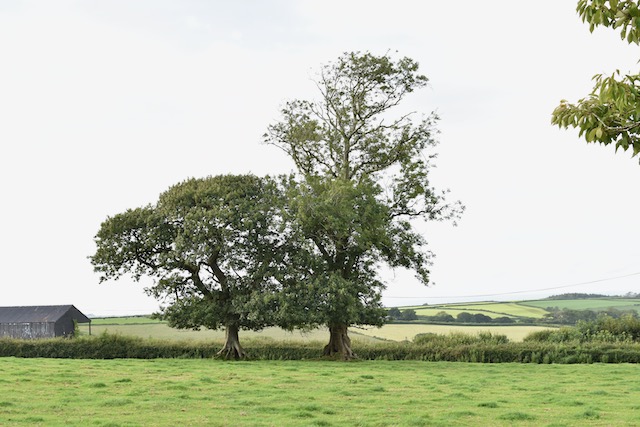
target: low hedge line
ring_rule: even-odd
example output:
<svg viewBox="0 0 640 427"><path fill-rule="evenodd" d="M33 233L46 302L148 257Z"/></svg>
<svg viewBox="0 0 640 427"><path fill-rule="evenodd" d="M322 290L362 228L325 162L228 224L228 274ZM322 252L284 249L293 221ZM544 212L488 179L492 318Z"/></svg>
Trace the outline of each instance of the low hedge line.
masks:
<svg viewBox="0 0 640 427"><path fill-rule="evenodd" d="M640 363L640 343L554 343L530 341L513 343L507 342L477 342L465 344L433 340L424 343L394 342L369 344L357 343L353 349L361 360L409 360L499 363L512 362L525 363ZM105 334L99 336L74 339L26 340L0 339L0 357L11 357L81 358L92 359L135 358L145 359L162 358L214 358L221 346L221 342L186 342L164 341ZM243 344L250 358L256 360L289 360L318 359L322 351L322 343L271 342L247 341Z"/></svg>

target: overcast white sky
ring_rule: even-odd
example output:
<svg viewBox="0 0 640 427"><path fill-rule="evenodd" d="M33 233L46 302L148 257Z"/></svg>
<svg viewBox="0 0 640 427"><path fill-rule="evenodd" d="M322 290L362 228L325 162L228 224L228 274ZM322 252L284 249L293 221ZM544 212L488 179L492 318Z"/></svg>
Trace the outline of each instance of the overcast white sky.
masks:
<svg viewBox="0 0 640 427"><path fill-rule="evenodd" d="M155 201L160 193L185 178L230 173L278 174L292 171L293 165L278 149L261 144L261 136L287 99L315 97L314 70L346 51L397 52L417 60L432 84L406 101L408 108L427 113L436 110L441 117L437 167L432 176L435 186L451 189L451 200L460 199L468 208L459 225L437 224L423 227L435 257L432 275L435 284L427 289L403 271L389 273L384 302L389 306L480 299L523 299L566 292L640 293L640 200L640 164L628 154L581 141L574 130L566 131L550 126L550 113L562 98L575 100L589 93L593 73L636 70L640 49L621 42L617 34L604 28L591 34L575 13L575 0L504 1L351 1L339 0L199 1L191 0L31 1L1 0L0 5L0 287L0 305L73 304L87 314L115 315L153 312L159 303L144 294L142 285L126 279L100 285L87 258L94 252L93 237L105 217ZM558 289L533 291L602 280L609 280Z"/></svg>

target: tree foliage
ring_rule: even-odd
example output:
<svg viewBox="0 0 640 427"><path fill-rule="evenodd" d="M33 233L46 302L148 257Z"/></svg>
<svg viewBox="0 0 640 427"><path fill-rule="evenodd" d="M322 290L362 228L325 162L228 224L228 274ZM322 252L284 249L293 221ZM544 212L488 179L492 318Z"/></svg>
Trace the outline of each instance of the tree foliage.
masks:
<svg viewBox="0 0 640 427"><path fill-rule="evenodd" d="M273 180L248 175L240 176L225 175L198 179L191 179L174 186L162 194L156 204L127 211L109 218L103 222L95 239L97 249L91 260L102 281L119 278L130 273L136 281L145 276L155 279L154 285L147 289L148 293L163 301L165 306L161 314L173 327L198 329L202 326L213 329L226 328L227 340L223 353L230 357L243 357L244 353L238 341L238 329L256 330L274 324L274 303L279 284L275 278L277 269L282 263L282 254L278 249L286 238L280 208L283 204L281 191Z"/></svg>
<svg viewBox="0 0 640 427"><path fill-rule="evenodd" d="M379 56L357 53L345 53L334 62L322 67L316 82L321 97L317 101L293 100L283 107L280 120L268 128L264 141L282 149L293 160L298 172L298 182L291 194L291 204L296 223L308 244L306 250L314 268L307 271L304 291L312 296L309 316L330 327L331 337L325 353L352 357L346 327L355 324L380 325L386 314L380 302L380 292L384 287L378 272L381 265L412 269L423 284L429 283L430 252L426 250L426 239L413 228L412 219L433 220L454 219L461 212L460 206L445 203L444 192L438 192L430 184L428 176L435 155L430 150L436 145L434 124L438 118L433 114L416 120L413 113L391 114L407 95L427 85L427 78L418 73L418 63L408 58L394 60L388 55Z"/></svg>
<svg viewBox="0 0 640 427"><path fill-rule="evenodd" d="M574 127L579 129L579 135L589 143L595 142L607 145L613 143L616 148L630 149L635 157L640 151L640 74L625 74L617 70L610 75L599 74L593 77L595 84L591 94L574 104L563 99L552 115L552 123L562 128ZM588 23L591 31L600 26L609 27L620 31L621 38L629 43L640 44L640 11L636 1L599 0L579 0L577 10L583 21Z"/></svg>

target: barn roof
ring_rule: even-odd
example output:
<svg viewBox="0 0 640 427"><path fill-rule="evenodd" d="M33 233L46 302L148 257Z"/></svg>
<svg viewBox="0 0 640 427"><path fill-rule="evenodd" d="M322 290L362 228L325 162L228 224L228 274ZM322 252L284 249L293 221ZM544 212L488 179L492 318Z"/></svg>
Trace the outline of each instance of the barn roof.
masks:
<svg viewBox="0 0 640 427"><path fill-rule="evenodd" d="M54 306L29 306L7 307L0 307L0 323L16 323L55 322L70 311L72 311L71 316L79 323L87 323L92 321L72 305L56 305Z"/></svg>

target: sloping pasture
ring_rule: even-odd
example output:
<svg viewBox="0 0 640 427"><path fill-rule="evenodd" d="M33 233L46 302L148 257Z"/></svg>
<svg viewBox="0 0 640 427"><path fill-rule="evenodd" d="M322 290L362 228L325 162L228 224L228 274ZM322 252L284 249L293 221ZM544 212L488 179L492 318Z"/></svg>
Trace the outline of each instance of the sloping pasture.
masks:
<svg viewBox="0 0 640 427"><path fill-rule="evenodd" d="M417 315L432 316L443 311L455 317L458 313L465 312L472 314L480 313L493 318L505 316L514 318L521 317L525 317L542 318L548 312L543 308L523 305L516 302L488 302L484 303L446 304L430 306L424 306L402 307L401 309L411 308L415 310Z"/></svg>
<svg viewBox="0 0 640 427"><path fill-rule="evenodd" d="M615 308L621 310L629 310L631 309L640 311L640 299L614 298L591 298L589 299L561 300L545 300L525 301L519 302L522 305L541 308L554 307L571 309L576 310L605 310L608 308Z"/></svg>

